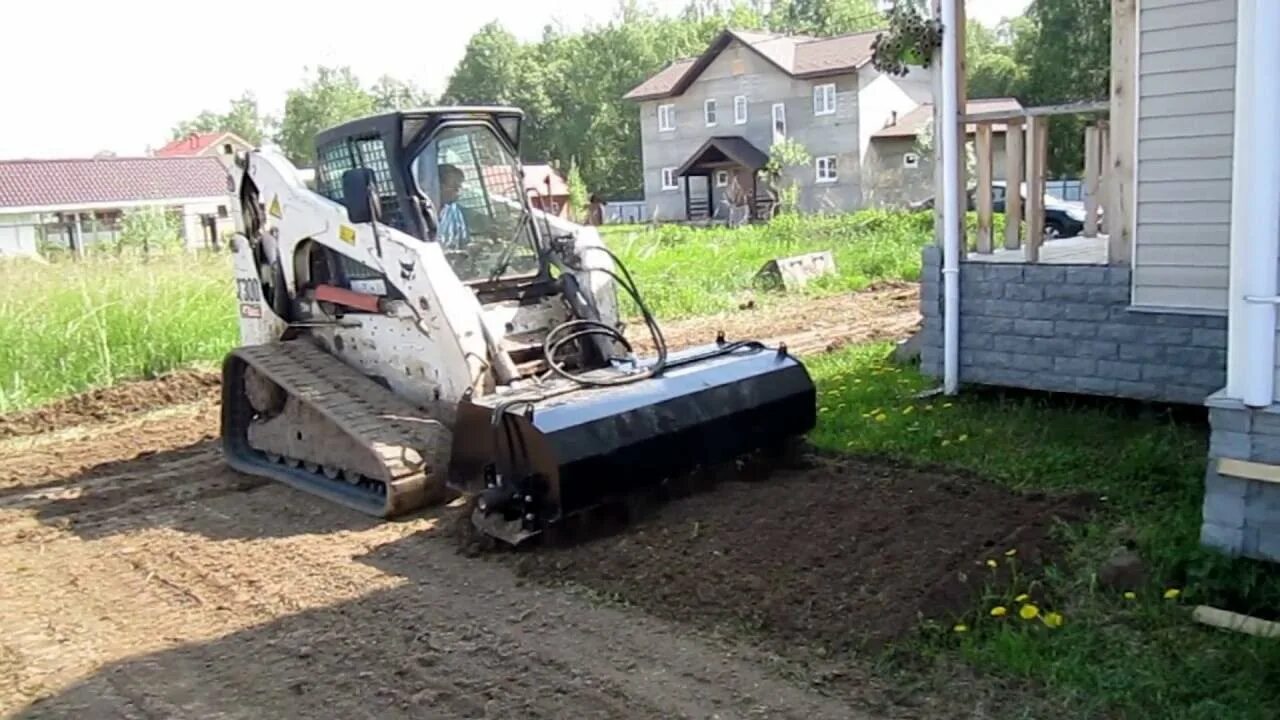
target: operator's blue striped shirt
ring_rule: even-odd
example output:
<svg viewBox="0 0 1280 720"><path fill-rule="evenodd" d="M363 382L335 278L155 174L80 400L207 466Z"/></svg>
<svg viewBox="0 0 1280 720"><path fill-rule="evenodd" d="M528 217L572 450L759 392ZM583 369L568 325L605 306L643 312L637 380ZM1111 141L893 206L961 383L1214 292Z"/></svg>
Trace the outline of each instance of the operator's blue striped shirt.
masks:
<svg viewBox="0 0 1280 720"><path fill-rule="evenodd" d="M454 202L446 205L442 208L438 230L440 241L446 249L458 249L465 245L468 239L468 230L465 218L458 203Z"/></svg>

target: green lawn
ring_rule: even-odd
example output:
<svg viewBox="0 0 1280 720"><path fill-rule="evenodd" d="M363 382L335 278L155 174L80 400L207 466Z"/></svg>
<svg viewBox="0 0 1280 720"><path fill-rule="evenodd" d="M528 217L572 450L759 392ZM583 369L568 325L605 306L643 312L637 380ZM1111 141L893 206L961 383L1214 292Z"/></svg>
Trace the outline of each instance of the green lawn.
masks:
<svg viewBox="0 0 1280 720"><path fill-rule="evenodd" d="M16 410L90 388L132 378L149 377L174 368L219 360L238 338L229 256L174 255L146 261L103 258L45 265L22 261L0 263L0 400L0 413Z"/></svg>
<svg viewBox="0 0 1280 720"><path fill-rule="evenodd" d="M808 361L820 389L820 424L813 438L823 448L966 469L1018 490L1087 491L1105 499L1094 522L1062 531L1067 556L1047 573L1029 601L1062 614L1063 626L1052 630L1041 620L1021 621L1014 597L1028 588L992 588L989 602L958 621L968 630L959 633L950 625L922 629L917 638L894 651L892 667L906 669L960 659L996 676L1027 683L1036 695L1051 697L1079 718L1280 718L1280 643L1203 628L1189 620L1190 607L1201 603L1263 613L1280 611L1280 574L1273 565L1227 560L1197 545L1207 433L1201 413L1176 413L1119 402L1069 401L1038 396L965 392L956 397L915 398L917 392L934 387L934 381L882 361L889 347L878 343ZM1150 582L1131 599L1099 587L1095 571L1108 552L1126 540L1131 541L1146 561ZM1000 605L1011 610L1004 618L991 617L990 608ZM1169 589L1180 591L1176 599L1165 599Z"/></svg>

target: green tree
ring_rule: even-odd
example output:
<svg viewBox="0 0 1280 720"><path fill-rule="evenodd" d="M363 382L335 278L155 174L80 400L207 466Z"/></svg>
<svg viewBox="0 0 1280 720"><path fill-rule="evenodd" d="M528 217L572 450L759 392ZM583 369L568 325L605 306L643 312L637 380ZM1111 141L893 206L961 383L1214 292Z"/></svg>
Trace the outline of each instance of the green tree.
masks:
<svg viewBox="0 0 1280 720"><path fill-rule="evenodd" d="M793 212L798 206L798 184L795 178L795 171L801 168L806 168L811 160L811 156L806 147L792 138L786 138L773 144L770 149L769 159L764 169L773 184L780 187L778 191L779 208L780 212Z"/></svg>
<svg viewBox="0 0 1280 720"><path fill-rule="evenodd" d="M830 36L875 29L884 26L885 19L874 0L781 0L775 3L768 16L768 24L770 28L781 32L822 36Z"/></svg>
<svg viewBox="0 0 1280 720"><path fill-rule="evenodd" d="M221 113L210 110L204 110L194 118L178 123L172 130L172 139L178 139L194 133L223 132L231 132L256 145L273 130L275 121L269 116L262 114L257 101L253 93L246 91L241 96L230 101L227 112Z"/></svg>
<svg viewBox="0 0 1280 720"><path fill-rule="evenodd" d="M181 227L177 217L174 213L155 207L146 207L127 211L122 217L121 226L116 245L116 253L140 253L144 256L174 251L182 247Z"/></svg>
<svg viewBox="0 0 1280 720"><path fill-rule="evenodd" d="M372 96L374 111L381 112L426 106L432 103L430 95L410 81L404 81L384 74L370 89L368 93Z"/></svg>
<svg viewBox="0 0 1280 720"><path fill-rule="evenodd" d="M308 166L314 162L314 137L322 130L345 121L373 113L375 109L375 97L364 89L349 67L333 67L319 66L312 77L308 78L302 86L291 90L287 93L284 116L276 140L289 158L296 164Z"/></svg>
<svg viewBox="0 0 1280 720"><path fill-rule="evenodd" d="M576 159L571 159L566 182L568 186L569 192L570 218L580 218L589 201L589 193L578 169Z"/></svg>

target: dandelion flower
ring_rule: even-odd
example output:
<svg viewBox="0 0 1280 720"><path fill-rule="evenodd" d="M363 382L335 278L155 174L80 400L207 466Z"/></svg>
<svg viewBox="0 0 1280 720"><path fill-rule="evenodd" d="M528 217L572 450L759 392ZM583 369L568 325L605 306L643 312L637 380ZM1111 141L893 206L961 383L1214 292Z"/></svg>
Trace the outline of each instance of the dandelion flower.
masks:
<svg viewBox="0 0 1280 720"><path fill-rule="evenodd" d="M1123 597L1127 600L1136 600L1136 592L1128 591L1123 594Z"/></svg>
<svg viewBox="0 0 1280 720"><path fill-rule="evenodd" d="M964 624L957 624L953 627L953 631L957 633L964 633L968 631L968 626Z"/></svg>
<svg viewBox="0 0 1280 720"><path fill-rule="evenodd" d="M1039 609L1033 604L1027 603L1022 606L1019 611L1020 617L1025 620L1031 620L1036 618L1039 614Z"/></svg>
<svg viewBox="0 0 1280 720"><path fill-rule="evenodd" d="M1015 601L1021 603L1026 601L1030 599L1029 595L1025 593L1018 595L1015 599Z"/></svg>
<svg viewBox="0 0 1280 720"><path fill-rule="evenodd" d="M953 407L953 403L947 402L942 405L943 408L949 408Z"/></svg>
<svg viewBox="0 0 1280 720"><path fill-rule="evenodd" d="M957 438L957 442L962 442L960 443L966 442L968 438L968 434L962 434Z"/></svg>
<svg viewBox="0 0 1280 720"><path fill-rule="evenodd" d="M1016 555L1017 554L1017 550L1016 548L1012 548L1003 553L1008 557L1012 557Z"/></svg>
<svg viewBox="0 0 1280 720"><path fill-rule="evenodd" d="M1063 616L1057 612L1049 612L1042 618L1045 625L1051 628L1058 628L1062 626L1064 622Z"/></svg>
<svg viewBox="0 0 1280 720"><path fill-rule="evenodd" d="M1170 588L1165 590L1164 595L1163 595L1165 599L1172 600L1177 599L1180 595L1181 591L1177 588Z"/></svg>
<svg viewBox="0 0 1280 720"><path fill-rule="evenodd" d="M987 566L991 568L995 568L998 567L998 563L994 560L989 558L986 562Z"/></svg>
<svg viewBox="0 0 1280 720"><path fill-rule="evenodd" d="M994 617L1004 617L1008 611L1006 607L1002 606L996 606L991 609L990 614Z"/></svg>
<svg viewBox="0 0 1280 720"><path fill-rule="evenodd" d="M944 447L948 446L952 443L951 442L950 440L943 440L941 444Z"/></svg>
<svg viewBox="0 0 1280 720"><path fill-rule="evenodd" d="M933 405L931 404L926 404L923 408L927 411L932 411L933 409Z"/></svg>
<svg viewBox="0 0 1280 720"><path fill-rule="evenodd" d="M878 422L883 422L888 418L884 413L880 413L875 416L875 420Z"/></svg>
<svg viewBox="0 0 1280 720"><path fill-rule="evenodd" d="M914 406L909 406L905 407L902 413L903 415L907 415L911 414L914 410Z"/></svg>

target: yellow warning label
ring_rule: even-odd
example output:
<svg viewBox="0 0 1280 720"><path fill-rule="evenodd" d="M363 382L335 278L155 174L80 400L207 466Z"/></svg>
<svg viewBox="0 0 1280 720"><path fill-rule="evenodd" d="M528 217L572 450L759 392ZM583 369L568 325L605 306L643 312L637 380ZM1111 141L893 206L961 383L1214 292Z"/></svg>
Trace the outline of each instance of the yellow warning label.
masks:
<svg viewBox="0 0 1280 720"><path fill-rule="evenodd" d="M279 202L278 196L274 196L268 210L269 214L277 218L282 218L282 213L281 206Z"/></svg>
<svg viewBox="0 0 1280 720"><path fill-rule="evenodd" d="M354 245L356 241L356 232L354 228L344 225L340 225L339 232L339 238L344 242Z"/></svg>

